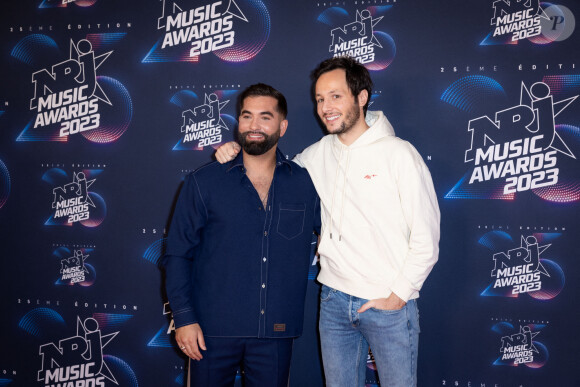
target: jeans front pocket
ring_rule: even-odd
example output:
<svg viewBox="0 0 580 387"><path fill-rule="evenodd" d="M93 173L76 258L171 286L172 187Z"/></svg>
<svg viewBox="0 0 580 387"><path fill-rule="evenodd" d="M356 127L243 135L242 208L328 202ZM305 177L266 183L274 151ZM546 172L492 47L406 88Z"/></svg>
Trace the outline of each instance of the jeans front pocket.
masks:
<svg viewBox="0 0 580 387"><path fill-rule="evenodd" d="M336 293L336 290L328 286L324 285L322 285L320 297L320 301L323 302L325 302L329 300L334 293Z"/></svg>

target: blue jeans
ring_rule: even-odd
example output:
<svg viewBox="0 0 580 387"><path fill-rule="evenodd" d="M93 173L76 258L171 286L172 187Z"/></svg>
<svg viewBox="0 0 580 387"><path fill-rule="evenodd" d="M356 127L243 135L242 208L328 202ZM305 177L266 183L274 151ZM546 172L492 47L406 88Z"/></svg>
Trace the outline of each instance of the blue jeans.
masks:
<svg viewBox="0 0 580 387"><path fill-rule="evenodd" d="M365 387L366 363L369 345L373 354L380 380L380 385L384 387L416 387L416 380L419 327L419 318L416 300L409 300L401 310L381 310L372 308L362 313L356 311L368 300L355 297L323 285L321 293L320 319L319 325L323 363L327 387Z"/></svg>

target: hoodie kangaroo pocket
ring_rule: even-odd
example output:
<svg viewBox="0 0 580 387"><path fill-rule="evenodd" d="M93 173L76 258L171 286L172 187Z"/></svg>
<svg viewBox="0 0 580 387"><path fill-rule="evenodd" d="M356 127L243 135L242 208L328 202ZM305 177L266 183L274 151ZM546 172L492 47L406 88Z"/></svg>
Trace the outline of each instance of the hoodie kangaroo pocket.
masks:
<svg viewBox="0 0 580 387"><path fill-rule="evenodd" d="M278 234L287 239L292 239L302 234L304 226L305 210L306 205L300 203L296 204L280 203L279 214L277 229Z"/></svg>

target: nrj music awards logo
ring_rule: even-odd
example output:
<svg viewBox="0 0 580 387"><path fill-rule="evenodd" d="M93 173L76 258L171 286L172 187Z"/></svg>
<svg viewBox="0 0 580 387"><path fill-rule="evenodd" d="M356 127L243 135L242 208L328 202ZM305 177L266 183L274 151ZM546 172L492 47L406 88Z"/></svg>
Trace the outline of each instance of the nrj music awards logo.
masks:
<svg viewBox="0 0 580 387"><path fill-rule="evenodd" d="M520 245L515 247L510 235L502 231L491 231L480 238L479 244L492 251L491 260L493 262L491 272L491 283L481 294L481 296L517 297L521 294L527 294L534 299L546 301L554 298L563 290L565 279L563 271L550 255L549 249L553 241L558 239L561 235L560 233L539 233L520 237Z"/></svg>
<svg viewBox="0 0 580 387"><path fill-rule="evenodd" d="M542 3L538 0L497 0L492 2L493 16L490 23L492 30L479 45L516 44L522 40L526 39L536 44L547 44L567 39L573 32L575 28L575 18L571 11L565 6L547 3Z"/></svg>
<svg viewBox="0 0 580 387"><path fill-rule="evenodd" d="M492 331L501 335L501 342L499 351L500 355L494 362L493 365L500 366L515 366L524 365L530 368L540 368L545 365L549 357L547 347L536 339L539 334L541 329L545 328L547 324L532 324L520 325L516 327L510 322L503 321L492 326Z"/></svg>
<svg viewBox="0 0 580 387"><path fill-rule="evenodd" d="M178 1L162 0L161 16L157 22L157 28L162 35L143 60L142 63L159 62L199 62L202 56L212 53L222 60L228 62L245 62L256 56L265 45L269 37L270 29L270 18L268 10L261 0L223 0L201 4L197 1L185 0Z"/></svg>
<svg viewBox="0 0 580 387"><path fill-rule="evenodd" d="M56 310L45 307L39 307L31 310L22 317L18 324L19 328L37 340L42 340L38 350L40 357L40 364L36 379L43 387L94 387L117 386L138 387L138 382L135 374L127 362L113 355L105 354L105 350L118 335L120 331L104 334L104 331L110 331L117 328L132 318L133 315L104 313L95 313L90 317L84 318L76 317L76 334L68 336L69 328L64 318ZM55 336L64 338L54 341Z"/></svg>
<svg viewBox="0 0 580 387"><path fill-rule="evenodd" d="M95 281L96 273L94 267L86 262L90 255L94 250L93 248L76 248L72 251L66 247L60 247L52 253L58 259L60 267L58 279L55 284L58 285L73 285L77 284L84 287L92 285Z"/></svg>
<svg viewBox="0 0 580 387"><path fill-rule="evenodd" d="M41 366L37 380L47 387L71 387L86 386L103 387L110 383L118 385L117 381L105 359L103 349L116 337L119 332L102 335L97 320L93 318L88 318L83 321L77 317L77 335L60 340L57 345L52 342L40 346L39 351L41 358Z"/></svg>
<svg viewBox="0 0 580 387"><path fill-rule="evenodd" d="M183 90L174 94L170 101L181 109L180 141L174 146L173 150L201 150L206 146L217 146L226 140L230 140L232 136L229 128L235 126L236 122L235 118L231 115L225 114L224 110L232 97L239 91L235 90L216 90L210 93L204 93L203 100L194 92L189 90ZM225 137L226 133L228 138Z"/></svg>
<svg viewBox="0 0 580 387"><path fill-rule="evenodd" d="M87 227L95 227L101 224L104 219L106 212L106 206L102 197L96 193L89 190L96 180L96 176L100 174L103 170L85 170L78 172L73 172L72 180L63 169L56 168L52 168L43 175L43 180L50 184L54 184L58 182L67 181L66 183L55 186L52 190L52 205L53 215L44 223L51 226L60 225L71 226L77 222Z"/></svg>
<svg viewBox="0 0 580 387"><path fill-rule="evenodd" d="M124 37L123 32L110 34L92 34L76 42L70 41L68 59L54 63L32 73L32 97L30 101L30 110L33 114L33 118L19 135L16 141L68 141L69 137L80 135L93 142L100 143L108 143L116 141L128 128L132 115L132 105L130 96L124 86L115 79L98 74L113 51L108 51L97 56L93 47L102 47L118 41ZM33 34L23 39L13 48L12 57L34 67L37 62L60 55L56 42L46 35Z"/></svg>
<svg viewBox="0 0 580 387"><path fill-rule="evenodd" d="M389 66L394 59L396 51L394 40L390 35L380 30L379 24L383 18L383 14L387 12L392 6L374 6L356 11L354 15L349 14L345 9L338 7L332 7L322 12L318 17L318 21L330 27L328 52L333 57L348 56L352 57L369 69L375 71L382 70Z"/></svg>
<svg viewBox="0 0 580 387"><path fill-rule="evenodd" d="M556 124L557 117L568 108L576 99L578 95L559 100L553 96L548 81L538 82L528 86L522 82L519 104L495 112L492 117L485 115L471 119L467 125L469 144L465 151L464 162L470 167L465 176L446 194L445 198L452 199L464 198L477 199L514 199L516 193L531 191L545 200L557 202L571 202L580 200L580 190L577 183L578 174L573 172L578 168L575 154L569 146L578 149L578 128L570 125ZM463 110L471 111L474 94L481 92L477 88L485 88L487 83L492 91L482 89L483 97L505 96L502 86L488 77L467 77L454 83L443 94L441 99ZM470 91L473 84L476 88Z"/></svg>

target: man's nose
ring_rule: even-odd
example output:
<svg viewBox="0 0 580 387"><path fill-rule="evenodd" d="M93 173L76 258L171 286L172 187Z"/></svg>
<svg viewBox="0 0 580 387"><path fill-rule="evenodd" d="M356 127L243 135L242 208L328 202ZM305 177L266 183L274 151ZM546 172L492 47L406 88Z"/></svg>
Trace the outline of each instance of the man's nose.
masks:
<svg viewBox="0 0 580 387"><path fill-rule="evenodd" d="M256 129L258 126L258 119L255 117L253 117L249 122L249 129L252 130Z"/></svg>

